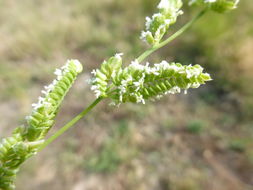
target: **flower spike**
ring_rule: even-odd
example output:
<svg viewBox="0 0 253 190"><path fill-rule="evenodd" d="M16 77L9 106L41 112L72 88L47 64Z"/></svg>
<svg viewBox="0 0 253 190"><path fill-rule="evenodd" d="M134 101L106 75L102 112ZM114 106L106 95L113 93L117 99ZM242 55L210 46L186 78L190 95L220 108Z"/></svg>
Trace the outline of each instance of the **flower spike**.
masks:
<svg viewBox="0 0 253 190"><path fill-rule="evenodd" d="M146 17L146 31L142 31L141 36L140 38L145 41L152 46L160 42L160 41L166 33L169 27L176 22L178 16L184 13L183 12L183 11L179 9L181 8L183 4L181 0L161 0L157 7L159 10L159 12L154 14L150 19L150 17Z"/></svg>
<svg viewBox="0 0 253 190"><path fill-rule="evenodd" d="M97 83L95 94L101 94L105 93L105 96L111 98L114 104L118 105L118 104L127 102L140 103L144 104L146 100L158 98L164 96L162 95L180 93L183 89L186 93L189 88L198 88L201 84L205 84L206 81L210 81L212 79L208 73L203 73L203 69L200 65L188 66L184 66L178 63L169 63L163 60L161 63L155 64L151 68L148 63L144 65L139 64L137 60L135 60L127 67L123 69L119 69L117 73L111 77L111 81L107 81L107 83L111 83L111 91L107 93L104 91L99 91L99 89L104 89L103 84ZM97 81L96 77L91 80Z"/></svg>
<svg viewBox="0 0 253 190"><path fill-rule="evenodd" d="M57 77L49 86L45 86L45 90L42 91L45 97L39 97L38 103L32 104L33 108L31 115L26 118L27 122L27 126L25 127L24 136L28 141L31 141L43 139L48 131L54 123L54 119L58 111L60 105L65 96L69 89L71 87L77 76L82 70L82 66L80 62L76 60L69 60L66 65L65 65L60 69L55 69L55 74Z"/></svg>
<svg viewBox="0 0 253 190"><path fill-rule="evenodd" d="M42 93L45 97L39 97L38 103L32 104L33 110L30 116L26 117L27 125L19 127L15 129L12 136L7 138L2 139L0 146L0 189L5 190L11 190L15 189L14 181L17 173L21 164L30 157L35 154L44 142L44 138L48 131L52 126L60 105L63 99L75 80L77 76L82 70L82 66L79 61L75 60L69 60L65 66L60 69L56 69L55 73L57 77L50 85L46 86Z"/></svg>

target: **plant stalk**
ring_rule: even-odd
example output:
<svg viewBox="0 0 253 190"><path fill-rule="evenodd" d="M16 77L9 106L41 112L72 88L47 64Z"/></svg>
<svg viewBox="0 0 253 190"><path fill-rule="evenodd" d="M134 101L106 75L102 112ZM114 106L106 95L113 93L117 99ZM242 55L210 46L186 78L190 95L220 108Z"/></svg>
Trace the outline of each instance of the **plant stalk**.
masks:
<svg viewBox="0 0 253 190"><path fill-rule="evenodd" d="M75 125L73 124L75 124L95 107L95 106L104 98L100 97L98 98L85 109L70 121L64 126L54 133L51 137L49 137L39 149L39 151L40 151L46 147L54 141L65 132L69 129Z"/></svg>

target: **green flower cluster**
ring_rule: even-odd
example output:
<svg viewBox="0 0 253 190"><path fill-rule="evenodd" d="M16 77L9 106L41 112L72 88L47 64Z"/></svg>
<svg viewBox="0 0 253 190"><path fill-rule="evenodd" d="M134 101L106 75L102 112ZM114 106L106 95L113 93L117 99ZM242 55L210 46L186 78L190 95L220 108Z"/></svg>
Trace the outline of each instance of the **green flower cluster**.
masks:
<svg viewBox="0 0 253 190"><path fill-rule="evenodd" d="M193 4L199 5L203 5L209 8L214 11L221 13L223 13L234 9L238 7L237 6L240 0L192 0L188 3L191 5L195 5Z"/></svg>
<svg viewBox="0 0 253 190"><path fill-rule="evenodd" d="M44 141L41 140L39 141L28 142L23 139L20 133L19 134L17 129L11 137L10 137L3 139L0 145L0 189L5 190L11 190L15 189L14 181L20 165L27 159L36 153L36 150L42 145Z"/></svg>
<svg viewBox="0 0 253 190"><path fill-rule="evenodd" d="M176 22L178 16L184 13L179 9L181 8L183 4L181 0L161 0L158 6L159 12L154 14L150 19L150 17L146 17L146 31L142 31L141 35L141 39L145 41L149 44L153 46L153 45L158 44L167 31L170 26Z"/></svg>
<svg viewBox="0 0 253 190"><path fill-rule="evenodd" d="M122 62L121 53L119 53L112 57L107 61L104 61L101 65L100 69L96 69L92 71L92 74L95 76L90 80L88 81L91 85L92 83L91 90L94 91L97 98L100 97L106 97L108 96L108 92L110 89L109 85L110 87L111 78L115 76L116 74L120 69L122 65Z"/></svg>
<svg viewBox="0 0 253 190"><path fill-rule="evenodd" d="M53 83L46 87L42 92L44 95L44 97L39 97L38 103L32 105L34 108L30 116L27 117L27 125L19 127L15 129L12 136L4 139L3 138L0 144L0 189L5 190L11 190L15 188L14 183L15 178L21 164L26 160L37 152L39 147L44 143L44 138L48 131L53 125L55 117L58 111L60 105L64 97L72 85L75 80L77 76L82 70L82 65L76 60L69 60L67 64L60 69L56 69L57 80L56 78Z"/></svg>
<svg viewBox="0 0 253 190"><path fill-rule="evenodd" d="M169 63L165 61L150 67L148 63L144 65L139 64L138 61L134 61L127 67L123 69L121 68L122 60L118 58L118 62L113 66L118 68L115 72L111 72L111 67L109 70L112 74L108 77L104 74L108 72L106 70L98 69L94 72L93 71L94 76L91 81L93 81L91 89L94 91L97 97L108 97L112 99L114 105L118 105L126 102L141 103L145 104L145 101L151 99L159 98L166 94L171 94L180 93L183 88L186 94L188 88L198 88L201 84L205 84L206 81L210 81L211 79L210 75L206 73L203 73L203 69L200 65L188 66L184 66L178 63Z"/></svg>
<svg viewBox="0 0 253 190"><path fill-rule="evenodd" d="M188 66L184 66L178 63L170 63L163 61L160 63L156 64L152 67L150 67L148 62L145 66L138 63L138 61L133 61L129 66L124 69L120 70L117 74L113 79L113 83L115 86L115 92L110 96L116 104L127 102L141 103L145 104L145 100L157 98L161 98L163 95L180 93L181 89L185 90L185 94L189 88L198 88L201 84L205 84L205 82L211 80L210 74L203 73L203 69L200 65Z"/></svg>
<svg viewBox="0 0 253 190"><path fill-rule="evenodd" d="M34 108L30 116L26 117L27 125L23 133L24 138L25 138L29 141L39 140L44 138L48 131L54 123L54 119L63 100L70 87L71 87L77 76L82 70L82 66L80 62L76 60L70 60L60 69L55 69L55 74L57 77L49 86L45 86L45 90L41 90L45 97L39 97L38 103L32 105Z"/></svg>

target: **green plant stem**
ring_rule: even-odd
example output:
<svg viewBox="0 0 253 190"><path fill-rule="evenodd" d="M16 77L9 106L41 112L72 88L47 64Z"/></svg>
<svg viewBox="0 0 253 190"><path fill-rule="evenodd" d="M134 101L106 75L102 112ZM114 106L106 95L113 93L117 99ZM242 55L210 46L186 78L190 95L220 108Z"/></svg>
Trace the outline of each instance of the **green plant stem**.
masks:
<svg viewBox="0 0 253 190"><path fill-rule="evenodd" d="M75 122L76 123L88 113L104 98L101 97L99 98L98 98L91 104L85 109L70 121L64 126L61 128L55 133L45 141L43 145L39 148L39 151L43 149L53 142L54 141L65 132L69 129L74 126Z"/></svg>
<svg viewBox="0 0 253 190"><path fill-rule="evenodd" d="M141 55L137 58L138 62L142 62L144 60L151 54L159 49L163 47L172 41L183 33L188 29L201 17L206 13L207 9L205 9L201 11L191 20L175 33L171 36L162 42L156 45L155 45L151 48L146 51Z"/></svg>

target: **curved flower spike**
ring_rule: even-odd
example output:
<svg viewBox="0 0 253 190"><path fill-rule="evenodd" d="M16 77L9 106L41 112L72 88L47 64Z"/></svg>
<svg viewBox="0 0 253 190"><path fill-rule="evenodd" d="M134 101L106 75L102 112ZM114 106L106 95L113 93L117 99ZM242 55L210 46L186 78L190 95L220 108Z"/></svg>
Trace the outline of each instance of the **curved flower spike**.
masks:
<svg viewBox="0 0 253 190"><path fill-rule="evenodd" d="M106 96L112 99L114 104L118 105L118 104L127 102L142 103L144 104L146 100L158 98L166 94L172 94L179 93L183 89L186 94L188 88L198 88L201 84L205 84L206 81L210 81L212 79L208 73L203 73L203 69L200 65L188 66L184 66L178 63L169 63L165 61L150 67L148 63L145 66L140 64L136 61L133 61L128 67L119 70L116 75L112 76L111 83L111 91L106 94ZM98 83L97 89L101 89L101 88ZM106 93L104 92L99 92L99 94Z"/></svg>
<svg viewBox="0 0 253 190"><path fill-rule="evenodd" d="M27 159L33 155L37 152L39 147L44 143L44 138L48 131L52 126L60 105L64 97L73 83L77 76L82 70L82 66L79 61L75 60L69 60L65 66L60 69L56 69L55 73L58 77L50 85L45 87L45 90L42 91L45 97L40 97L38 103L32 105L34 108L30 116L27 117L27 125L16 128L11 137L3 139L0 144L0 189L5 190L11 190L15 188L14 183L15 178L21 164Z"/></svg>
<svg viewBox="0 0 253 190"><path fill-rule="evenodd" d="M78 74L82 71L82 67L81 63L77 60L69 60L66 65L65 65L60 69L55 69L55 74L57 77L49 86L45 86L45 90L41 90L45 97L39 97L38 103L32 105L34 108L30 116L26 116L27 124L23 136L29 141L39 140L44 138L48 131L54 123L54 119L58 111L60 105L66 94L72 85L76 78Z"/></svg>
<svg viewBox="0 0 253 190"><path fill-rule="evenodd" d="M160 42L160 41L167 31L170 26L176 22L178 16L184 13L179 9L181 8L183 4L181 0L161 0L159 4L158 5L159 12L155 14L150 18L146 16L146 31L142 31L141 35L141 39L145 41L150 45L154 45Z"/></svg>
<svg viewBox="0 0 253 190"><path fill-rule="evenodd" d="M150 99L159 98L166 94L171 94L180 93L181 89L185 90L185 92L190 88L198 88L201 84L205 84L205 82L211 80L210 74L203 73L203 69L200 65L188 66L184 66L178 63L169 63L164 61L151 67L147 64L145 66L141 65L136 61L135 61L126 68L120 71L113 82L116 88L114 93L110 96L116 104L127 102L141 103L145 104L145 101Z"/></svg>

